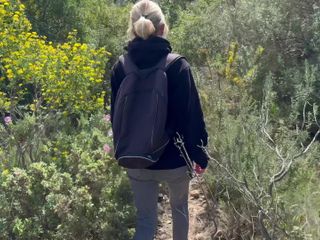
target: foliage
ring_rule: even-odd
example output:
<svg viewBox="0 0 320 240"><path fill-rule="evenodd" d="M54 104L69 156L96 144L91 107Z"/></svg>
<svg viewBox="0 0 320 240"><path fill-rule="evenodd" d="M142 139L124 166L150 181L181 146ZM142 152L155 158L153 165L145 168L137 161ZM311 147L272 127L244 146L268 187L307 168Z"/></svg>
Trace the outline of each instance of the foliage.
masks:
<svg viewBox="0 0 320 240"><path fill-rule="evenodd" d="M86 44L76 43L75 32L69 34L69 42L54 46L51 42L46 42L44 37L40 37L36 32L30 32L31 26L24 13L24 5L20 4L16 1L2 1L0 5L1 13L1 23L0 30L1 34L0 55L0 73L1 77L0 86L0 112L9 111L12 115L16 109L22 106L26 108L30 111L38 111L39 109L58 110L63 110L70 114L82 112L91 112L103 106L103 99L104 95L102 81L107 53L104 49L94 50Z"/></svg>
<svg viewBox="0 0 320 240"><path fill-rule="evenodd" d="M63 42L67 41L68 33L74 29L78 29L79 24L76 13L79 5L79 1L73 1L58 0L54 1L44 0L24 0L20 1L26 6L26 14L28 18L31 22L33 31L37 32L40 36L46 36L50 41L57 42Z"/></svg>
<svg viewBox="0 0 320 240"><path fill-rule="evenodd" d="M221 210L220 223L225 239L319 239L319 233L319 204L319 135L319 79L320 7L317 0L214 0L180 1L164 0L159 2L169 21L171 30L169 37L175 51L185 55L194 68L210 138L208 149L213 158L210 163L208 179L217 196ZM131 198L123 172L113 163L109 153L111 144L110 123L102 113L104 91L103 78L106 63L109 68L122 52L127 39L126 34L128 14L134 0L98 0L76 1L24 0L22 5L16 0L0 0L0 116L3 120L0 124L0 239L128 239L131 234L132 218ZM97 50L93 47L104 47Z"/></svg>
<svg viewBox="0 0 320 240"><path fill-rule="evenodd" d="M84 1L66 0L53 1L47 0L43 1L27 0L23 1L27 8L27 15L33 25L33 29L41 35L47 36L49 40L58 43L67 41L67 34L75 29L77 30L80 41L96 47L104 47L110 50L113 56L118 56L123 52L123 48L127 39L126 32L130 5L118 4L114 3L117 1L106 0L88 0ZM114 59L110 60L113 64Z"/></svg>
<svg viewBox="0 0 320 240"><path fill-rule="evenodd" d="M72 239L76 237L80 239L129 239L128 225L132 225L133 210L131 206L131 199L128 182L120 169L103 147L104 144L111 144L110 138L104 133L110 131L110 123L101 115L92 116L88 121L84 118L79 119L79 126L75 128L62 116L49 115L44 118L36 118L32 116L25 116L23 120L9 124L6 128L2 127L0 136L2 137L1 141L0 189L0 239L7 239L17 238L22 239ZM18 168L13 166L14 155L28 163L28 167ZM22 128L27 125L34 131L32 135ZM12 140L2 141L8 138Z"/></svg>
<svg viewBox="0 0 320 240"><path fill-rule="evenodd" d="M305 75L298 75L300 84L296 86L296 90L292 105L286 119L281 119L277 105L277 94L273 89L273 85L276 78L271 74L265 79L263 101L262 105L249 95L254 81L249 81L244 84L234 84L234 78L229 78L229 74L207 75L203 70L200 74L202 81L198 82L209 134L211 138L208 149L213 157L210 164L210 171L214 177L210 179L219 201L223 214L220 220L220 226L224 231L224 239L240 238L245 239L319 239L319 216L308 210L310 205L317 206L316 200L312 196L318 198L316 189L319 183L318 170L318 156L319 144L315 141L319 133L320 126L317 117L317 107L312 97L317 73L315 65L305 62ZM230 66L230 57L235 55L235 45L232 44L223 66ZM249 59L237 59L239 66L242 60L248 62L256 57L253 51L253 57L247 54ZM260 64L248 68L259 72ZM311 134L314 127L318 130L315 137ZM211 72L219 72L219 69L211 69ZM230 72L234 72L238 69L230 68ZM303 116L302 121L298 116Z"/></svg>
<svg viewBox="0 0 320 240"><path fill-rule="evenodd" d="M285 0L266 0L212 1L200 0L195 2L186 10L181 12L178 22L171 35L171 39L176 50L184 55L194 64L198 66L206 65L206 59L217 61L224 55L232 42L238 43L238 58L249 59L245 54L256 50L261 46L264 50L263 56L260 60L261 66L252 86L251 96L262 102L264 80L270 72L275 76L274 88L278 97L278 104L282 113L287 114L287 106L291 104L291 100L295 93L295 78L287 78L286 73L298 71L303 74L304 69L303 64L306 59L313 64L319 64L319 52L317 43L319 38L319 2L312 0L305 1ZM240 70L244 67L248 71L247 66L240 66ZM320 90L318 85L314 92ZM319 104L320 98L315 96ZM242 64L249 65L243 61Z"/></svg>
<svg viewBox="0 0 320 240"><path fill-rule="evenodd" d="M82 39L83 41L98 47L104 47L109 50L112 53L111 60L112 65L120 54L121 55L124 51L124 47L128 39L127 36L127 31L129 15L129 10L131 5L118 5L111 2L113 1L97 0L93 1L83 1L79 7L77 11L78 19L79 23L79 27L82 33Z"/></svg>
<svg viewBox="0 0 320 240"><path fill-rule="evenodd" d="M103 77L108 54L103 48L97 50L86 44L77 43L76 32L69 33L68 42L55 44L31 31L31 25L24 13L25 6L14 0L0 0L0 7L0 72L1 76L0 89L0 239L127 239L132 235L131 231L133 211L128 182L122 170L116 165L111 156L110 115L103 115Z"/></svg>

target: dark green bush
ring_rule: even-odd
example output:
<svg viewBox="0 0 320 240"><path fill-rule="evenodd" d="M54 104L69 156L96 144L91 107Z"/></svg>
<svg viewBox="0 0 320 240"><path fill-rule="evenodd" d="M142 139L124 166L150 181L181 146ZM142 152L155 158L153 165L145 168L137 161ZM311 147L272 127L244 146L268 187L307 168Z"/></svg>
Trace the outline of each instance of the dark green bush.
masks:
<svg viewBox="0 0 320 240"><path fill-rule="evenodd" d="M104 144L111 144L111 139L107 136L111 124L101 115L92 116L89 120L80 117L78 126L74 127L68 122L68 118L56 115L41 119L31 116L25 117L8 126L10 134L5 137L16 139L2 146L1 159L5 159L9 157L18 156L25 159L24 165L19 168L20 162L9 161L1 163L0 192L0 239L76 239L128 239L130 234L129 230L133 223L133 209L131 205L131 195L127 179L123 172L109 155L108 148L104 148ZM21 126L27 126L31 129L35 129L32 134ZM5 130L3 129L0 137L4 137ZM17 147L23 149L21 152L17 151Z"/></svg>
<svg viewBox="0 0 320 240"><path fill-rule="evenodd" d="M279 112L277 93L273 89L276 80L271 73L265 80L263 91L262 104L250 95L252 81L244 85L236 84L225 78L217 76L210 78L210 74L198 73L202 80L198 82L210 138L208 150L212 156L209 170L211 175L208 179L219 201L221 210L220 227L224 230L225 238L256 239L319 239L319 215L309 210L309 206L317 206L319 198L318 191L315 190L320 182L318 174L318 158L319 145L314 135L310 134L313 127L319 132L318 108L313 98L314 84L317 75L316 66L304 63L305 75L299 75L300 83L295 85L294 96L292 102L285 114Z"/></svg>

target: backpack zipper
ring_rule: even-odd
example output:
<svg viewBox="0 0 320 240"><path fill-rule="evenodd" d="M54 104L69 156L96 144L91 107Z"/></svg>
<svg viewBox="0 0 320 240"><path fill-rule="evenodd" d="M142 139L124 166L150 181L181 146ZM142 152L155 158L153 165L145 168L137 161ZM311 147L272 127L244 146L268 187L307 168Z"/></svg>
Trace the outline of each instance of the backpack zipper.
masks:
<svg viewBox="0 0 320 240"><path fill-rule="evenodd" d="M154 160L151 158L137 155L133 156L129 155L125 155L120 157L119 156L118 160L125 158L140 158L138 159L142 158L154 163L157 161L155 160Z"/></svg>
<svg viewBox="0 0 320 240"><path fill-rule="evenodd" d="M161 146L157 149L150 154L152 154L160 150L166 146L170 141L170 140L170 139L166 141L168 142L166 142Z"/></svg>

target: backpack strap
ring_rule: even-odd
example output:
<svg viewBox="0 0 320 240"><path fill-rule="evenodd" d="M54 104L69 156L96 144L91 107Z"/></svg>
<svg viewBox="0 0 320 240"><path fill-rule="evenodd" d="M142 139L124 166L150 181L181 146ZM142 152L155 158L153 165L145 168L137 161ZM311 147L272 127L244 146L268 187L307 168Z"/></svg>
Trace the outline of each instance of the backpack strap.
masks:
<svg viewBox="0 0 320 240"><path fill-rule="evenodd" d="M172 65L178 60L184 58L184 57L178 54L173 53L169 53L167 56L166 61L165 70L167 71L170 67Z"/></svg>
<svg viewBox="0 0 320 240"><path fill-rule="evenodd" d="M119 58L119 62L122 64L124 72L125 72L125 75L128 75L135 72L139 72L139 70L132 60L131 59L128 54L124 54L126 55L121 55Z"/></svg>
<svg viewBox="0 0 320 240"><path fill-rule="evenodd" d="M152 68L160 68L164 71L166 72L170 67L172 65L177 61L180 59L184 58L184 57L178 54L170 53L169 54L162 58L157 65L156 65Z"/></svg>

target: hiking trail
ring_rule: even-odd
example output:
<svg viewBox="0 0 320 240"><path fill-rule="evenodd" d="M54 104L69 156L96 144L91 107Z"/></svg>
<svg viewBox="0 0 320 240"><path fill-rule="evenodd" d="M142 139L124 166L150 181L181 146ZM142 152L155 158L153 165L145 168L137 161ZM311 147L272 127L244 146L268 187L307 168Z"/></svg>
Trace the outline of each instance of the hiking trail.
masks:
<svg viewBox="0 0 320 240"><path fill-rule="evenodd" d="M215 232L215 228L212 218L213 214L209 209L206 199L196 179L192 179L190 184L189 203L189 240L214 240L221 239L218 237L212 237ZM171 212L167 190L163 189L160 194L158 205L159 216L159 220L157 234L155 240L172 240L172 225Z"/></svg>

